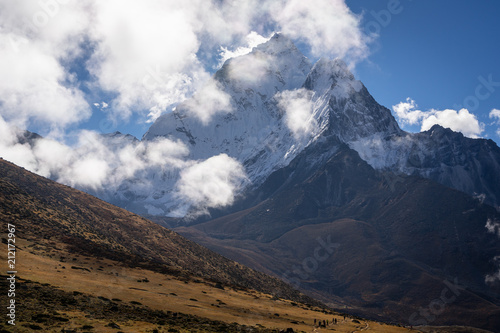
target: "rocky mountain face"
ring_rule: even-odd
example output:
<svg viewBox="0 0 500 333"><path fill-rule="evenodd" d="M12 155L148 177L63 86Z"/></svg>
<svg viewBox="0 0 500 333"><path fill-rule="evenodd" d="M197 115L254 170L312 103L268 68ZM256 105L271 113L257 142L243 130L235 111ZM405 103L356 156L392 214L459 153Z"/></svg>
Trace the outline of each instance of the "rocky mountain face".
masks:
<svg viewBox="0 0 500 333"><path fill-rule="evenodd" d="M192 159L201 159L223 152L244 164L250 181L234 204L224 209L212 210L212 220L166 221L184 235L224 255L258 269L278 276L334 306L346 306L364 315L416 325L429 324L462 324L496 330L500 325L500 286L497 277L500 245L496 232L500 219L498 211L500 184L500 150L492 140L471 139L436 125L427 132L413 134L402 131L389 111L375 101L363 84L355 79L342 61L322 59L311 66L285 37L277 35L248 55L230 60L214 77L231 98L232 112L214 115L210 122L204 124L191 115L188 107L179 106L176 111L159 119L145 136L147 141L161 136L180 140L189 145ZM255 59L271 59L259 80L250 83L241 78L239 63L253 64ZM298 99L300 108L308 110L309 117L301 118L306 130L300 131L288 121Z"/></svg>
<svg viewBox="0 0 500 333"><path fill-rule="evenodd" d="M285 166L307 146L331 136L337 137L346 142L364 138L375 133L386 135L401 134L400 130L390 111L376 103L362 83L356 80L342 60L321 59L313 66L288 39L281 35L275 35L270 41L257 47L248 55L231 59L215 74L214 79L221 90L231 97L232 112L216 114L208 123L204 123L191 113L189 102L179 106L174 112L161 116L144 136L143 140L153 140L162 137L183 141L189 147L191 159L201 160L223 153L236 159L243 164L249 180L248 185L253 188L261 184L273 172ZM306 130L297 135L287 122L287 103L298 99L306 104L298 106L309 110L304 121L307 125ZM175 176L171 182L161 185L168 188L174 186Z"/></svg>
<svg viewBox="0 0 500 333"><path fill-rule="evenodd" d="M360 157L377 170L404 175L414 175L434 180L446 186L462 191L496 207L500 206L500 149L492 140L472 139L438 126L421 133L409 133L402 131L388 109L377 103L363 84L354 77L342 60L320 59L313 65L289 39L278 33L267 42L258 46L249 54L228 60L207 85L189 100L177 106L175 110L158 118L141 140L118 133L101 135L102 145L116 152L121 164L131 164L102 187L76 186L102 199L142 215L181 217L197 209L178 192L182 170L194 164L223 154L240 164L245 174L235 186L237 195L247 195L263 184L272 173L286 166L307 147L322 149L324 159L334 153L322 144L337 139L359 153ZM18 143L33 148L40 137L33 133L18 134ZM169 160L161 160L166 152L180 150ZM155 146L150 157L146 158L150 146ZM59 179L56 173L49 175L53 179ZM309 161L315 165L322 161ZM137 154L135 159L127 156Z"/></svg>
<svg viewBox="0 0 500 333"><path fill-rule="evenodd" d="M347 307L350 311L370 317L413 325L461 325L478 327L495 331L500 327L500 281L493 278L498 270L495 259L500 251L500 243L496 234L487 229L500 222L500 213L494 208L466 194L421 177L396 175L376 170L360 158L358 153L339 140L324 143L323 149L309 146L286 167L275 172L233 213L188 227L180 227L176 230L187 237L239 262L280 277L334 307ZM323 161L310 168L309 161ZM329 154L324 155L327 146Z"/></svg>
<svg viewBox="0 0 500 333"><path fill-rule="evenodd" d="M409 175L416 175L434 180L444 185L464 192L476 197L485 202L498 208L500 201L500 149L492 140L466 138L460 133L435 125L428 131L412 134L404 132L397 136L382 137L378 135L352 142L350 146L359 152L360 156L376 169L386 170Z"/></svg>
<svg viewBox="0 0 500 333"><path fill-rule="evenodd" d="M285 36L277 34L269 41L257 47L249 54L228 60L214 76L215 85L230 98L230 111L216 113L205 123L193 114L193 106L203 111L203 100L196 103L189 101L178 106L174 112L161 116L143 137L143 141L151 141L160 138L168 138L185 143L189 149L189 159L202 160L224 153L242 163L249 179L242 190L259 187L273 172L288 165L299 153L309 146L320 146L322 142L336 138L358 152L363 159L376 169L432 179L442 184L481 198L491 205L498 206L500 195L500 150L493 141L466 138L461 135L437 126L427 132L412 134L402 131L388 109L378 104L361 82L356 80L342 60L321 59L313 65ZM128 200L132 202L135 210L141 212L138 203L157 206L168 214L177 204L178 198L173 198L171 190L178 179L178 173L169 173L164 175L150 174L150 181L155 188L153 197L142 197L135 200L133 193L128 193ZM297 108L307 109L307 115L301 120L304 126L298 132L289 121L293 108L293 101L303 102Z"/></svg>
<svg viewBox="0 0 500 333"><path fill-rule="evenodd" d="M234 262L150 221L82 192L54 182L0 159L0 219L10 229L1 240L12 245L15 238L16 273L15 278L17 300L22 299L21 306L16 307L16 332L36 332L84 331L107 332L113 331L142 332L223 332L234 333L249 332L266 333L289 332L306 332L318 330L318 321L330 321L326 328L342 332L352 332L368 328L373 333L408 332L407 328L373 321L329 309L317 301L300 293L282 281ZM12 332L11 324L4 322L0 324L0 332ZM7 290L10 282L5 274L0 285ZM440 327L438 332L457 332L453 327ZM325 251L331 250L331 236L327 236ZM480 333L484 331L463 327L461 331ZM0 297L3 303L10 302L6 293ZM417 332L429 332L432 327ZM319 226L316 232L326 231ZM6 251L2 260L8 260Z"/></svg>
<svg viewBox="0 0 500 333"><path fill-rule="evenodd" d="M288 39L277 34L270 42L259 46L249 55L228 60L216 74L214 78L221 90L230 96L232 111L216 114L208 123L204 123L190 112L189 103L178 106L174 112L163 115L155 122L144 136L143 140L152 140L160 136L178 139L188 144L191 158L198 160L225 153L243 163L252 182L262 182L273 170L285 166L295 155L299 148L294 146L296 142L283 121L283 113L278 107L275 97L278 92L301 88L311 69L311 64ZM302 147L307 142L301 142Z"/></svg>

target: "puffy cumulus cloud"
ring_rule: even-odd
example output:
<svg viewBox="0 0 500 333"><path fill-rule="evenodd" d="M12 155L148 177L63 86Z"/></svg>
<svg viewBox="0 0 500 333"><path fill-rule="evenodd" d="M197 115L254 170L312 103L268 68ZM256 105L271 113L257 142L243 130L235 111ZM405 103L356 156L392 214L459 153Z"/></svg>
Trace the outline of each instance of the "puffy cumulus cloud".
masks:
<svg viewBox="0 0 500 333"><path fill-rule="evenodd" d="M113 119L128 119L135 111L151 122L189 97L209 79L207 59L200 59L198 55L220 50L222 60L249 52L252 47L266 40L263 36L280 30L291 37L309 43L315 55L346 56L354 55L359 58L366 53L366 39L359 28L359 19L348 9L343 0L315 0L314 4L305 4L299 1L265 0L188 0L184 1L164 0L112 0L108 1L86 0L78 1L70 0L19 1L0 0L0 54L4 60L0 66L0 76L9 77L0 88L1 115L9 122L15 120L26 128L26 122L45 123L62 128L89 118L91 110L80 87L84 85L98 95L102 93L114 97L106 111ZM90 77L80 74L89 71ZM75 73L75 64L79 69L79 73Z"/></svg>
<svg viewBox="0 0 500 333"><path fill-rule="evenodd" d="M276 95L275 97L278 102L278 107L284 112L285 122L288 127L296 139L299 140L303 138L309 138L317 131L318 127L317 122L313 116L313 111L312 92L306 89L301 88L301 89L290 91L285 91Z"/></svg>
<svg viewBox="0 0 500 333"><path fill-rule="evenodd" d="M292 38L300 39L310 45L313 53L317 56L339 57L344 58L347 62L352 63L364 58L368 55L368 48L369 38L360 30L360 22L361 18L352 13L346 4L344 0L316 0L308 2L297 0L286 1L272 1L271 7L271 14L278 24L282 32Z"/></svg>
<svg viewBox="0 0 500 333"><path fill-rule="evenodd" d="M0 157L13 162L24 167L29 170L34 171L36 170L36 159L31 150L29 143L20 142L19 138L22 134L22 131L15 127L10 126L0 115Z"/></svg>
<svg viewBox="0 0 500 333"><path fill-rule="evenodd" d="M82 51L81 44L85 36L90 23L89 8L90 0L77 1L69 0L44 0L40 1L24 0L13 1L5 0L0 0L1 34L12 34L10 37L10 42L15 51L22 51L18 48L23 44L32 43L43 51L60 59L74 56Z"/></svg>
<svg viewBox="0 0 500 333"><path fill-rule="evenodd" d="M59 165L51 170L52 177L65 184L82 188L89 188L95 191L116 189L124 182L152 170L177 170L185 165L185 160L189 152L188 148L182 143L178 141L173 141L164 138L149 142L137 142L126 137L110 138L104 138L95 132L83 131L79 136L77 147L66 155L66 165ZM37 154L38 158L45 164L49 163L46 159L51 154ZM35 147L35 152L39 152L47 143L43 139Z"/></svg>
<svg viewBox="0 0 500 333"><path fill-rule="evenodd" d="M70 186L90 191L112 192L125 182L135 177L140 177L145 173L152 171L178 170L187 165L188 148L181 141L174 141L164 138L153 141L141 142L125 136L113 137L106 136L90 131L81 131L77 137L77 143L72 147L51 139L38 138L25 143L20 143L21 131L13 131L0 117L0 157L22 166L31 171Z"/></svg>
<svg viewBox="0 0 500 333"><path fill-rule="evenodd" d="M225 64L223 63L229 59L247 54L251 52L253 48L259 45L268 41L271 38L262 36L253 30L252 32L245 36L244 40L243 45L238 47L235 49L231 50L227 47L222 46L220 49L220 60L218 66Z"/></svg>
<svg viewBox="0 0 500 333"><path fill-rule="evenodd" d="M87 22L85 15L80 14L81 5L65 6L56 1L51 2L21 0L15 1L0 1L0 9L0 66L0 113L4 119L10 123L23 128L29 123L35 123L50 129L62 128L86 119L90 116L90 109L84 98L84 94L79 89L74 77L63 65L65 61L80 53L79 42L84 33Z"/></svg>
<svg viewBox="0 0 500 333"><path fill-rule="evenodd" d="M429 130L431 127L437 124L463 134L468 137L474 138L478 138L484 130L484 124L479 122L476 116L468 111L467 109L462 109L458 111L450 109L442 110L437 110L433 109L426 111L417 110L417 105L414 100L407 98L406 102L402 102L392 107L395 114L402 126L421 124L421 131Z"/></svg>
<svg viewBox="0 0 500 333"><path fill-rule="evenodd" d="M407 98L405 102L401 102L398 104L393 106L393 110L401 123L404 124L414 125L420 123L425 116L425 113L419 110L415 110L417 106L414 100Z"/></svg>
<svg viewBox="0 0 500 333"><path fill-rule="evenodd" d="M496 123L500 125L500 110L496 109L492 109L490 113L489 112L489 117L490 119L494 119Z"/></svg>
<svg viewBox="0 0 500 333"><path fill-rule="evenodd" d="M265 0L189 0L191 9L196 15L198 24L202 29L201 35L208 38L211 42L216 43L218 48L221 44L234 44L239 43L254 29L262 29L263 19L266 15L266 10L264 4Z"/></svg>
<svg viewBox="0 0 500 333"><path fill-rule="evenodd" d="M190 114L194 115L205 125L207 125L215 114L222 113L227 113L232 111L231 98L228 94L221 90L220 84L212 78L205 86L195 93L193 97L184 103L183 103L181 107L186 109Z"/></svg>
<svg viewBox="0 0 500 333"><path fill-rule="evenodd" d="M432 126L437 124L463 134L468 137L474 138L478 138L484 130L484 124L480 123L475 115L471 113L466 109L462 109L457 112L456 110L447 109L447 110L440 111L432 110L429 116L423 119L421 130L424 131L429 130Z"/></svg>
<svg viewBox="0 0 500 333"><path fill-rule="evenodd" d="M204 211L210 207L222 207L233 203L235 195L240 187L247 179L243 166L236 160L225 154L221 154L200 162L196 163L185 169L181 172L179 181L176 186L180 198L190 203L199 210Z"/></svg>
<svg viewBox="0 0 500 333"><path fill-rule="evenodd" d="M183 100L192 92L192 82L200 76L207 76L195 55L200 45L196 33L196 17L183 2L148 0L139 2L130 0L121 1L112 0L95 2L95 16L90 37L97 42L96 48L89 62L89 70L96 77L100 88L119 94L112 104L112 109L118 116L127 119L134 110L150 110L150 117L154 120L159 114L158 109L163 110L170 105Z"/></svg>

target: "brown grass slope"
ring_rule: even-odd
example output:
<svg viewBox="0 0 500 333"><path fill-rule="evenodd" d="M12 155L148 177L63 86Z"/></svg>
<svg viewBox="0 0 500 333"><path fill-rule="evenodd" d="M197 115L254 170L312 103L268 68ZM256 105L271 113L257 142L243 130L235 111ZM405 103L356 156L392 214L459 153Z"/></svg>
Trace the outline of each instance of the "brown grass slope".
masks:
<svg viewBox="0 0 500 333"><path fill-rule="evenodd" d="M105 258L121 262L133 267L141 267L155 271L187 276L192 275L229 285L252 289L297 301L315 302L301 294L280 280L248 268L213 252L165 228L127 211L114 206L82 192L33 174L6 161L0 159L0 219L4 224L11 223L17 226L17 237L35 241L40 238L52 240L66 244L75 251L89 256Z"/></svg>
<svg viewBox="0 0 500 333"><path fill-rule="evenodd" d="M144 219L85 194L35 175L0 159L0 220L4 226L8 223L16 225L16 327L0 322L0 332L148 332L169 333L248 332L276 333L293 327L293 332L308 332L317 330L315 320L330 321L327 330L350 332L362 330L391 333L406 332L405 328L375 322L325 309L320 303L302 295L279 280L251 270L186 240L177 234ZM6 275L0 277L0 290L8 290ZM0 304L8 304L7 292L1 292ZM7 263L7 252L0 252L0 261ZM287 295L296 301L277 297ZM2 243L7 243L6 237L2 237ZM339 322L332 325L332 318Z"/></svg>

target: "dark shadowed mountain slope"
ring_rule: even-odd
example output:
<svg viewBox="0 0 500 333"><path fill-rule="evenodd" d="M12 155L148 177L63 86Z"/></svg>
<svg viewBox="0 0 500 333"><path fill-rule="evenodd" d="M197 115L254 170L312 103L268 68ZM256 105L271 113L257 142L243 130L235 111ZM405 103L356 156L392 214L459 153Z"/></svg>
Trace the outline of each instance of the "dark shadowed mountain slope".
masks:
<svg viewBox="0 0 500 333"><path fill-rule="evenodd" d="M486 228L487 221L498 223L500 215L494 208L457 190L453 190L430 180L417 177L399 176L375 170L344 144L334 141L324 142L323 149L309 147L286 167L272 174L262 186L246 198L246 209L192 227L176 229L181 233L215 250L250 266L277 275L325 301L335 305L344 304L366 315L413 324L460 324L495 330L500 329L500 282L485 283L486 276L495 274L498 269L493 259L500 253L500 240ZM447 303L431 303L445 294ZM430 315L419 313L430 306L434 308Z"/></svg>

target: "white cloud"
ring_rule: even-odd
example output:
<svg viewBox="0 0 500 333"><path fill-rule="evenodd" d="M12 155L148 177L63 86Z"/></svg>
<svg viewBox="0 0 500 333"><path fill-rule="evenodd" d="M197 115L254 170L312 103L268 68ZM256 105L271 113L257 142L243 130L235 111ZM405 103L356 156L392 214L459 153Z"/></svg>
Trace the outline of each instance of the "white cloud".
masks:
<svg viewBox="0 0 500 333"><path fill-rule="evenodd" d="M500 110L496 109L492 109L490 113L489 114L489 118L494 119L496 119L496 121L499 125L500 123Z"/></svg>
<svg viewBox="0 0 500 333"><path fill-rule="evenodd" d="M303 138L309 138L318 130L318 125L313 116L313 103L311 99L312 93L306 89L301 88L293 91L285 91L276 95L275 98L277 99L279 108L283 111L286 124L296 139L299 140Z"/></svg>
<svg viewBox="0 0 500 333"><path fill-rule="evenodd" d="M198 52L219 49L223 60L249 52L251 48L267 40L262 36L280 30L291 37L310 44L315 55L346 56L362 57L367 51L366 40L359 27L359 18L354 15L342 0L318 0L312 5L295 0L286 2L278 0L239 0L235 1L201 0L172 1L152 0L137 1L129 0L98 1L94 0L71 1L63 0L42 1L20 0L16 1L0 0L0 55L4 61L0 69L0 77L9 77L0 88L1 114L8 122L14 121L23 128L32 123L64 128L90 118L91 109L85 99L76 75L68 70L75 61L91 73L93 82L84 82L92 89L116 96L105 111L115 119L127 119L136 111L151 122L190 96L209 79L208 67L197 56Z"/></svg>
<svg viewBox="0 0 500 333"><path fill-rule="evenodd" d="M441 111L431 110L431 114L423 120L421 130L426 131L436 124L443 126L443 127L452 129L453 131L460 132L468 137L474 138L478 138L484 130L484 125L478 121L477 117L466 109L462 109L458 111L448 109Z"/></svg>
<svg viewBox="0 0 500 333"><path fill-rule="evenodd" d="M109 107L109 105L105 102L104 101L100 103L93 103L93 105L97 108L101 110L103 110Z"/></svg>
<svg viewBox="0 0 500 333"><path fill-rule="evenodd" d="M414 100L407 98L405 102L401 102L398 104L393 106L393 109L401 123L404 124L415 125L422 121L423 118L425 118L425 113L419 110L414 110L417 106Z"/></svg>
<svg viewBox="0 0 500 333"><path fill-rule="evenodd" d="M496 281L500 281L500 268L499 269L497 272L490 275L487 275L485 278L485 282L488 283L495 283ZM493 259L494 262L500 267L500 256L495 256Z"/></svg>
<svg viewBox="0 0 500 333"><path fill-rule="evenodd" d="M262 78L266 73L269 69L274 60L273 56L263 53L258 53L251 57L238 57L232 59L229 68L229 77L234 80L242 82L245 84L258 84Z"/></svg>
<svg viewBox="0 0 500 333"><path fill-rule="evenodd" d="M360 28L360 17L353 14L343 0L317 0L310 2L299 0L293 0L289 1L273 1L271 5L271 14L281 28L281 31L292 38L300 39L310 45L313 53L317 56L341 57L349 63L365 58L368 54L368 49L367 44L369 40L363 33Z"/></svg>
<svg viewBox="0 0 500 333"><path fill-rule="evenodd" d="M145 0L140 2L128 0L95 1L95 10L96 14L90 35L98 44L89 64L90 71L97 79L101 89L118 93L118 97L114 101L112 109L116 116L127 119L134 110L150 110L151 121L157 118L168 106L186 99L192 92L193 80L209 78L208 77L195 55L200 45L196 33L195 16L187 5L176 4L171 1Z"/></svg>
<svg viewBox="0 0 500 333"><path fill-rule="evenodd" d="M491 220L492 219L488 219L486 224L485 227L487 229L488 233L496 234L499 238L500 236L500 222Z"/></svg>
<svg viewBox="0 0 500 333"><path fill-rule="evenodd" d="M187 165L188 148L181 142L163 138L155 141L143 142L133 141L123 137L112 139L90 131L82 131L78 134L76 146L71 147L51 139L37 139L31 144L19 144L17 137L21 134L13 130L0 118L0 157L5 159L43 176L51 178L61 183L84 190L112 192L125 182L133 177L139 177L150 171L177 171Z"/></svg>
<svg viewBox="0 0 500 333"><path fill-rule="evenodd" d="M221 90L220 84L218 84L216 80L211 79L205 86L195 93L193 97L180 106L186 108L189 113L194 115L205 125L207 125L215 114L222 113L227 113L232 111L231 98L228 94Z"/></svg>
<svg viewBox="0 0 500 333"><path fill-rule="evenodd" d="M19 143L18 137L21 133L21 131L9 125L0 114L0 157L22 166L31 171L36 171L36 159L31 150L31 148L28 143L23 144Z"/></svg>
<svg viewBox="0 0 500 333"><path fill-rule="evenodd" d="M407 98L406 102L402 102L392 107L395 114L402 126L421 124L421 131L429 130L431 127L437 124L454 131L459 132L468 137L477 138L484 132L484 124L479 122L476 116L468 111L467 109L462 109L458 111L450 109L442 110L442 111L433 109L426 111L417 110L417 105L414 100Z"/></svg>
<svg viewBox="0 0 500 333"><path fill-rule="evenodd" d="M490 113L489 114L489 118L495 120L494 124L500 126L500 110L498 109L492 109ZM499 127L496 132L499 137L500 135L500 127Z"/></svg>
<svg viewBox="0 0 500 333"><path fill-rule="evenodd" d="M78 185L82 186L96 190L101 188L108 175L110 171L109 165L104 160L94 157L87 156L85 159L78 160L70 167L72 168L68 170L71 175L71 181L75 181L79 183Z"/></svg>
<svg viewBox="0 0 500 333"><path fill-rule="evenodd" d="M63 1L43 2L20 0L15 2L3 0L0 4L0 53L1 59L0 68L0 114L10 123L25 128L29 122L54 130L63 129L69 125L77 123L90 117L90 109L72 74L62 64L80 53L80 41L89 22L81 3L74 3L70 5L62 5Z"/></svg>
<svg viewBox="0 0 500 333"><path fill-rule="evenodd" d="M8 35L0 33L0 52L2 60L0 64L0 91L0 113L7 121L24 128L28 122L43 124L48 127L64 127L86 119L90 116L90 109L84 98L83 93L71 83L67 83L71 78L60 63L55 55L45 49L44 43L30 42L19 44L17 51L9 45L9 38L17 39L24 38L12 34Z"/></svg>
<svg viewBox="0 0 500 333"><path fill-rule="evenodd" d="M267 38L261 35L254 31L251 31L244 39L244 45L240 46L233 50L230 50L226 47L220 47L220 56L221 58L219 62L219 68L223 63L229 59L247 54L251 52L253 48L259 45L268 41L270 37Z"/></svg>
<svg viewBox="0 0 500 333"><path fill-rule="evenodd" d="M233 203L235 194L242 184L246 179L246 175L243 166L236 160L230 157L225 154L221 154L210 158L204 161L197 163L182 171L178 182L176 186L178 190L180 198L186 200L198 208L203 210L209 207L222 207Z"/></svg>

